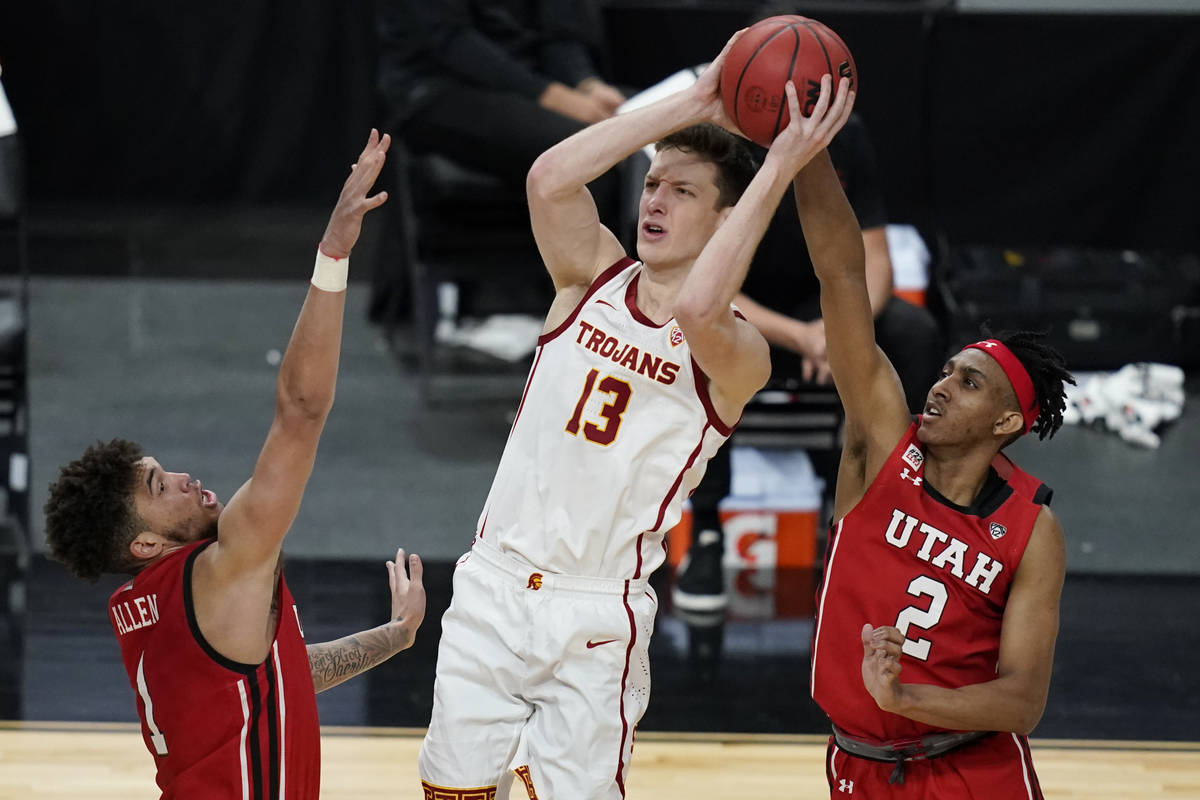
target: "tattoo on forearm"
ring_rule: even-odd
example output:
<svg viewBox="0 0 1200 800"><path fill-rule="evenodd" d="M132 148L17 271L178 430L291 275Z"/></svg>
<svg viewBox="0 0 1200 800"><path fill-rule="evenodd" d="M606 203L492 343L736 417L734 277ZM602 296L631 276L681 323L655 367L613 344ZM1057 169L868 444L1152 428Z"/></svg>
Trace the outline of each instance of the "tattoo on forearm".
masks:
<svg viewBox="0 0 1200 800"><path fill-rule="evenodd" d="M321 692L381 663L399 651L399 642L386 625L374 629L350 635L334 641L308 645L307 651L316 692Z"/></svg>

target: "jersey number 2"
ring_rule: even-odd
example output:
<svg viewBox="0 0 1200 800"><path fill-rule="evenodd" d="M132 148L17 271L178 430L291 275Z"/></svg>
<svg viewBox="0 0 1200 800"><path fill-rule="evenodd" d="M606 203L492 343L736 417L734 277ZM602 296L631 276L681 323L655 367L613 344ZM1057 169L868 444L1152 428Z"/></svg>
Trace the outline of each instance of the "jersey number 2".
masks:
<svg viewBox="0 0 1200 800"><path fill-rule="evenodd" d="M927 596L931 599L928 608L924 609L914 606L908 606L899 613L895 625L899 632L906 637L902 647L902 653L923 661L928 660L931 644L930 640L922 638L910 638L908 634L911 625L928 631L939 622L946 605L948 593L944 584L930 577L922 575L912 580L907 588L907 593L916 597Z"/></svg>
<svg viewBox="0 0 1200 800"><path fill-rule="evenodd" d="M626 382L610 375L596 382L600 372L596 369L591 369L587 374L583 390L565 430L573 436L579 434L583 411L588 399L594 391L612 395L611 399L601 407L599 414L602 419L602 425L587 421L582 422L583 435L588 441L601 445L611 444L615 439L633 391L631 386Z"/></svg>

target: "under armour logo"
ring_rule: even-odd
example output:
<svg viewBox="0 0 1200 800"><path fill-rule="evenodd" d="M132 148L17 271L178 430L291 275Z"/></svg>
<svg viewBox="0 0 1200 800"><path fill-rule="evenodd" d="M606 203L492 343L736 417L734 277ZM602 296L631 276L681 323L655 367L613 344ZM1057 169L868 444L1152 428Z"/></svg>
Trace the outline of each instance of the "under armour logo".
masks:
<svg viewBox="0 0 1200 800"><path fill-rule="evenodd" d="M988 340L978 342L978 346L990 349L996 347L998 343Z"/></svg>
<svg viewBox="0 0 1200 800"><path fill-rule="evenodd" d="M530 574L526 588L534 590L539 590L542 586L543 574L536 572Z"/></svg>
<svg viewBox="0 0 1200 800"><path fill-rule="evenodd" d="M853 781L848 781L844 779L839 779L840 783L838 791L843 793L852 794L854 786Z"/></svg>
<svg viewBox="0 0 1200 800"><path fill-rule="evenodd" d="M908 468L905 468L900 475L902 479L911 481L914 485L919 487L923 482L923 477L915 475L910 475Z"/></svg>

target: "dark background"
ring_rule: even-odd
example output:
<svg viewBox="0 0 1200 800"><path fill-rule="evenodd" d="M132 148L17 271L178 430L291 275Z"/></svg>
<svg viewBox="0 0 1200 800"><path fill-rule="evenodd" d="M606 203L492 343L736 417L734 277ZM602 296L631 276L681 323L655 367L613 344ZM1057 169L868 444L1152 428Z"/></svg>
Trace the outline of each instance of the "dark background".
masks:
<svg viewBox="0 0 1200 800"><path fill-rule="evenodd" d="M854 51L862 79L858 104L878 147L892 219L941 226L954 241L1059 244L1194 251L1200 248L1200 220L1192 190L1200 175L1200 15L962 14L925 2L813 3L809 13L835 28ZM373 85L375 56L371 3L330 0L90 4L59 0L5 4L0 16L0 65L27 150L31 202L195 202L324 204L346 167L330 153L354 152L364 128L380 122ZM748 22L750 3L609 2L605 14L611 79L630 86L648 86L678 69L709 60L733 31Z"/></svg>

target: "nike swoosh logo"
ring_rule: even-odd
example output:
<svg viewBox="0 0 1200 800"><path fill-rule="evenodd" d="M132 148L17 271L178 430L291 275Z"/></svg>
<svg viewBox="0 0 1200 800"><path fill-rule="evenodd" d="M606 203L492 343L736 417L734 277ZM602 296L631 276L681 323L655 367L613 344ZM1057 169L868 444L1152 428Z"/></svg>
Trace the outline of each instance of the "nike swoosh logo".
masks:
<svg viewBox="0 0 1200 800"><path fill-rule="evenodd" d="M586 647L589 649L602 645L610 643L617 641L617 639L610 639L606 640L594 641L589 640L586 644Z"/></svg>

